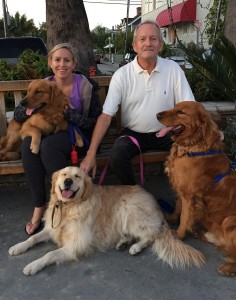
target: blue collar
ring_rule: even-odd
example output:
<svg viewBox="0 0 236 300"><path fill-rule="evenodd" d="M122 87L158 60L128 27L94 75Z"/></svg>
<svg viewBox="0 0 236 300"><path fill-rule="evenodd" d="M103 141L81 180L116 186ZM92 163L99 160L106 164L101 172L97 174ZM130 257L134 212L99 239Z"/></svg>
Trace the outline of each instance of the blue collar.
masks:
<svg viewBox="0 0 236 300"><path fill-rule="evenodd" d="M206 152L189 152L186 154L190 157L199 156L207 156L211 155L220 154L224 152L221 150L210 150ZM236 162L232 162L231 161L230 166L226 172L224 173L219 174L213 179L212 183L217 183L232 171L236 170L235 169Z"/></svg>
<svg viewBox="0 0 236 300"><path fill-rule="evenodd" d="M188 152L187 155L191 157L198 156L205 156L219 154L223 153L223 151L221 150L210 150L206 152Z"/></svg>

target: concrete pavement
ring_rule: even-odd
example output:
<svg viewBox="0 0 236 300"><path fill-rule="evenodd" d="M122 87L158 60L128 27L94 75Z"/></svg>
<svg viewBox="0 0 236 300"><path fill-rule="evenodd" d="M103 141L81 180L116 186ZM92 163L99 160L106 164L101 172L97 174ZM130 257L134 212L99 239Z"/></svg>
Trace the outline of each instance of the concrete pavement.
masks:
<svg viewBox="0 0 236 300"><path fill-rule="evenodd" d="M42 256L47 252L56 248L52 243L38 245L24 254L14 257L8 256L8 250L10 246L27 238L24 229L25 223L29 220L33 207L28 186L23 183L17 184L0 184L0 197L1 201L0 216L0 236L1 240L0 255L0 300L48 299L113 300L123 299L128 300L187 300L231 300L235 299L236 289L236 277L232 278L223 277L217 273L217 266L223 262L223 254L211 245L190 237L185 241L203 252L207 259L206 267L200 269L194 268L183 270L172 270L169 266L164 264L147 249L139 255L133 257L128 254L128 250L120 251L110 250L106 252L93 254L76 262L70 262L59 266L53 265L46 268L34 276L25 276L22 272L24 265ZM165 175L158 171L145 174L145 188L155 195L156 199L163 199L172 205L175 200L175 195L171 189ZM103 184L117 184L116 179L108 175Z"/></svg>

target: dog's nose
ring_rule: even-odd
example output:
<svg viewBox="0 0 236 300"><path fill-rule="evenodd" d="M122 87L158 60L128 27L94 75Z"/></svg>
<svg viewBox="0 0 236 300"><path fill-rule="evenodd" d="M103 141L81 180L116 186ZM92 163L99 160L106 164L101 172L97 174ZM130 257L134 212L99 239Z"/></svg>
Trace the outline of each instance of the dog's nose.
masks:
<svg viewBox="0 0 236 300"><path fill-rule="evenodd" d="M70 178L66 178L64 181L65 188L70 188L73 183L73 180Z"/></svg>
<svg viewBox="0 0 236 300"><path fill-rule="evenodd" d="M21 100L20 103L20 105L25 106L27 104L26 100Z"/></svg>
<svg viewBox="0 0 236 300"><path fill-rule="evenodd" d="M157 113L156 116L159 121L162 117L162 113Z"/></svg>

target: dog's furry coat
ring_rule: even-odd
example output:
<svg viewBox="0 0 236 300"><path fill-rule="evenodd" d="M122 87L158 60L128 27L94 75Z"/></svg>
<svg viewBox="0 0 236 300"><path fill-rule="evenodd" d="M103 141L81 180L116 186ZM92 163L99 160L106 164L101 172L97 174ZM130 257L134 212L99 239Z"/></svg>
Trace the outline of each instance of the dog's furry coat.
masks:
<svg viewBox="0 0 236 300"><path fill-rule="evenodd" d="M166 163L166 171L170 179L172 185L178 196L176 207L174 214L167 219L174 223L180 216L180 224L176 232L177 236L182 239L185 237L188 232L193 232L201 238L214 244L227 253L227 262L219 266L218 270L222 275L231 276L236 276L236 172L231 169L229 159L222 151L224 147L220 131L208 112L204 108L200 103L189 101L185 101L177 104L173 109L158 113L157 118L160 122L169 127L172 127L174 143ZM196 228L200 224L204 229Z"/></svg>
<svg viewBox="0 0 236 300"><path fill-rule="evenodd" d="M64 117L64 111L66 106L70 106L69 98L64 95L61 89L59 89L55 82L51 82L43 79L37 79L30 82L27 90L27 94L20 103L27 109L26 113L31 116L22 124L13 119L9 122L6 136L0 139L0 160L4 161L20 159L21 145L24 138L28 136L32 136L32 141L30 147L32 152L36 154L40 151L39 150L42 135L47 136L50 134L55 133L68 128L68 124Z"/></svg>
<svg viewBox="0 0 236 300"><path fill-rule="evenodd" d="M31 275L36 273L48 265L75 259L88 254L96 250L105 250L114 246L118 249L122 248L125 244L133 243L129 250L130 255L135 255L148 245L152 245L152 249L161 259L172 267L183 268L193 265L199 267L204 264L204 257L199 251L184 243L173 236L153 196L138 186L101 186L92 184L90 177L80 169L76 167L67 167L53 174L50 203L45 215L45 228L39 233L31 237L25 241L14 246L9 249L9 255L17 255L26 251L35 244L52 239L60 248L48 253L41 258L27 265L24 269L24 274Z"/></svg>

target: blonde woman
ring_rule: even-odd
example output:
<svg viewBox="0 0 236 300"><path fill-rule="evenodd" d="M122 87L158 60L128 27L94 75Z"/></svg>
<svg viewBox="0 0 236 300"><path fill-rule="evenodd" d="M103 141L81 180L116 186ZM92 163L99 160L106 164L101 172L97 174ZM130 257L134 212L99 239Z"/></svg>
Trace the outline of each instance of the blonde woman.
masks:
<svg viewBox="0 0 236 300"><path fill-rule="evenodd" d="M78 126L82 132L85 140L90 141L92 133L96 123L97 119L101 112L101 107L98 95L98 88L97 83L88 78L82 74L73 73L77 64L76 55L70 44L64 43L55 46L48 54L48 64L54 74L46 79L51 81L55 81L62 90L64 94L70 98L71 103L71 107L65 108L65 119L70 122ZM33 214L30 220L25 226L25 230L27 234L31 235L39 231L42 227L42 218L46 208L47 198L47 189L45 183L45 176L50 175L54 172L68 165L70 157L72 145L68 131L63 131L43 138L41 144L39 154L33 154L30 149L31 138L27 137L23 140L22 149L22 161L27 180L29 184L34 204ZM15 110L14 117L18 122L24 122L28 117L23 106L19 105ZM89 146L89 142L81 148L78 148L79 156L85 155Z"/></svg>

